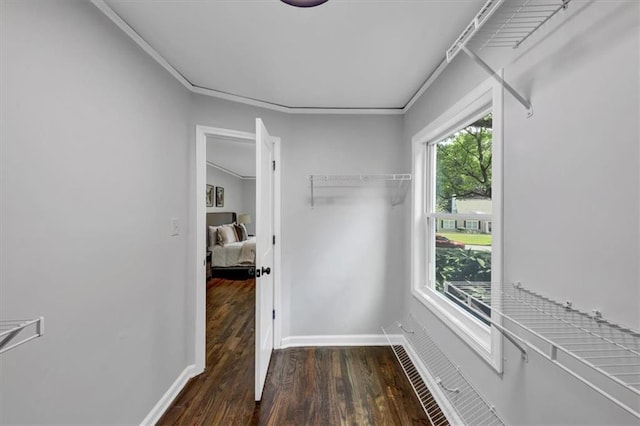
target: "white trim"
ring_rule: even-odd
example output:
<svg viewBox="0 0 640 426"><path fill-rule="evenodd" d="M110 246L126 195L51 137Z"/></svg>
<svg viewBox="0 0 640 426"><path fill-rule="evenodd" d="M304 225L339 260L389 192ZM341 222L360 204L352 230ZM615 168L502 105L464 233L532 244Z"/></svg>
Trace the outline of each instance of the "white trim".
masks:
<svg viewBox="0 0 640 426"><path fill-rule="evenodd" d="M255 141L255 133L198 125L196 125L196 210L195 214L196 234L196 255L195 328L195 365L198 374L204 371L205 367L206 339L206 291L204 258L206 258L206 205L204 196L199 198L198 194L204 194L206 186L206 151L207 135L218 136ZM276 238L276 245L274 249L274 309L276 309L276 318L274 322L274 348L280 348L282 321L281 316L281 271L282 258L281 247L281 171L282 167L281 156L281 138L271 136L274 143L274 158L277 164L274 176L274 222L274 227Z"/></svg>
<svg viewBox="0 0 640 426"><path fill-rule="evenodd" d="M143 420L139 425L155 425L166 411L171 405L175 399L186 385L190 379L196 376L196 365L188 365L182 372Z"/></svg>
<svg viewBox="0 0 640 426"><path fill-rule="evenodd" d="M246 176L240 175L228 169L214 163L210 161L206 161L207 166L209 166L217 169L223 172L239 179L246 180L254 180L257 178L254 176Z"/></svg>
<svg viewBox="0 0 640 426"><path fill-rule="evenodd" d="M212 89L195 86L190 84L189 90L195 93L203 95L236 102L279 112L291 114L324 114L347 115L351 114L356 115L400 115L404 114L404 108L337 108L331 107L323 108L301 107L292 107L269 102L224 92Z"/></svg>
<svg viewBox="0 0 640 426"><path fill-rule="evenodd" d="M361 335L326 335L304 336L290 336L282 339L282 344L281 348L300 347L345 346L388 346L389 342L384 334L365 334Z"/></svg>
<svg viewBox="0 0 640 426"><path fill-rule="evenodd" d="M434 197L431 188L425 186L428 163L432 169L436 165L427 146L436 142L462 126L470 117L480 114L490 106L494 116L493 147L493 183L492 197L495 206L499 207L492 212L493 232L492 271L492 298L498 311L501 307L500 296L503 263L502 258L502 154L503 88L492 79L488 79L427 126L418 132L412 139L412 171L413 175L412 186L411 291L412 295L431 311L494 368L499 373L503 371L502 349L502 339L500 334L463 310L434 290L423 285L429 280L428 266L424 263L435 263L434 252L428 252L425 238L415 237L435 232L435 224L428 224L426 218L440 216L426 211L426 200ZM492 313L492 319L500 324L502 319ZM424 261L430 253L430 260ZM448 218L455 216L447 213ZM475 220L480 215L473 215Z"/></svg>
<svg viewBox="0 0 640 426"><path fill-rule="evenodd" d="M438 66L429 76L420 88L413 96L405 106L402 110L404 114L409 111L409 110L422 95L440 75L448 65L446 57Z"/></svg>
<svg viewBox="0 0 640 426"><path fill-rule="evenodd" d="M471 213L432 213L428 216L438 219L443 219L448 220L446 219L461 220L479 220L484 221L492 219L493 214Z"/></svg>
<svg viewBox="0 0 640 426"><path fill-rule="evenodd" d="M281 348L282 330L282 291L281 287L282 279L282 254L281 249L282 245L281 241L282 231L281 225L282 213L282 172L281 149L281 138L270 136L274 144L274 161L276 161L276 167L274 173L274 233L276 236L276 243L274 249L274 298L273 303L275 312L274 327L274 339L273 346L275 350Z"/></svg>
<svg viewBox="0 0 640 426"><path fill-rule="evenodd" d="M193 86L192 86L190 82L171 65L154 49L131 27L103 0L91 0L92 3L122 30L148 54L164 68L185 87L191 91Z"/></svg>
<svg viewBox="0 0 640 426"><path fill-rule="evenodd" d="M91 0L92 3L159 64L191 92L203 95L231 101L275 111L293 114L315 114L346 115L403 115L443 70L442 63L431 75L406 106L395 108L319 108L291 107L206 88L193 85L175 68L152 47L103 0Z"/></svg>
<svg viewBox="0 0 640 426"><path fill-rule="evenodd" d="M198 195L206 193L206 133L208 128L196 125L196 159L195 163L196 177L195 205L196 205L194 221L196 228L196 239L195 274L195 283L194 318L195 366L198 374L204 372L206 364L205 356L206 352L206 274L205 270L206 260L206 214L204 214L207 210L205 197Z"/></svg>
<svg viewBox="0 0 640 426"><path fill-rule="evenodd" d="M402 108L308 108L290 107L220 91L212 89L195 86L190 82L152 47L103 0L90 0L94 5L110 19L124 32L148 54L184 86L191 92L203 95L263 108L270 110L286 113L297 114L334 114L341 115L345 114L362 115L402 115L406 111Z"/></svg>

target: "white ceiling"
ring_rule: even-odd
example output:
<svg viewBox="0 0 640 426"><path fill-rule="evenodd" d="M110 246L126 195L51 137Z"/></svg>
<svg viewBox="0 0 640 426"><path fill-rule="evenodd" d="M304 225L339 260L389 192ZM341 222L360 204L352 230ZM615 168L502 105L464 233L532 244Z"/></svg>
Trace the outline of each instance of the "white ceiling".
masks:
<svg viewBox="0 0 640 426"><path fill-rule="evenodd" d="M298 8L287 5L278 0L135 0L106 0L106 4L165 60L193 86L291 108L330 108L395 109L404 107L443 60L446 50L478 11L486 0L333 0L314 8Z"/></svg>
<svg viewBox="0 0 640 426"><path fill-rule="evenodd" d="M244 139L239 139L227 137L219 137L207 136L207 144L206 151L207 163L225 171L230 172L237 177L248 178L255 178L256 168L256 147L254 142Z"/></svg>

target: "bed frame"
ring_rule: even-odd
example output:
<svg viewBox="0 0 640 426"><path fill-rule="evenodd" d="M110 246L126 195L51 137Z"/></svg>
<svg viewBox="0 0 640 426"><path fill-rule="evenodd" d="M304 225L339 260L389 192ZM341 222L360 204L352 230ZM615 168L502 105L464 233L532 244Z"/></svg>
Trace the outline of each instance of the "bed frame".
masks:
<svg viewBox="0 0 640 426"><path fill-rule="evenodd" d="M215 278L220 278L244 280L246 279L255 277L255 265L238 266L228 267L213 267L211 264L211 276ZM207 251L209 251L208 230L208 226L219 226L236 222L237 216L235 212L214 212L206 214L207 238Z"/></svg>

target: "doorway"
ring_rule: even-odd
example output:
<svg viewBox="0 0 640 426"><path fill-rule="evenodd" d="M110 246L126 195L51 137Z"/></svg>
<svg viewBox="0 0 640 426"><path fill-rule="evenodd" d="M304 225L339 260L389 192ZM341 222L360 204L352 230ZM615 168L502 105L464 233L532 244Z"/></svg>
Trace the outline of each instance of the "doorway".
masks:
<svg viewBox="0 0 640 426"><path fill-rule="evenodd" d="M207 231L206 227L207 153L207 138L230 140L236 140L246 144L251 143L255 145L256 134L247 132L196 125L196 215L195 219L196 227L196 240L194 308L195 375L202 373L205 369L206 335L206 241ZM281 294L281 245L279 241L281 233L281 180L280 139L276 137L269 137L273 144L273 158L276 165L273 177L273 229L276 243L273 248L273 308L274 313L273 328L273 348L279 348L281 340L281 316L277 314L280 310Z"/></svg>

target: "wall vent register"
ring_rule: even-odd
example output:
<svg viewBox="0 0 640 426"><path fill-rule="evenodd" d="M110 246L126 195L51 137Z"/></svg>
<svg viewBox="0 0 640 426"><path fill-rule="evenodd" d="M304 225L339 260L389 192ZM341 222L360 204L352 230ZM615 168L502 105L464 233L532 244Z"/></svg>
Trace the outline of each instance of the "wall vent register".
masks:
<svg viewBox="0 0 640 426"><path fill-rule="evenodd" d="M505 425L493 407L488 403L474 387L459 368L453 364L437 345L424 327L420 326L413 316L409 315L401 321L382 328L394 352L413 387L427 414L435 425L453 424L460 425ZM439 408L434 414L432 399L438 404ZM426 383L429 388L429 392L422 389L422 382ZM420 367L420 374L415 370L414 363ZM443 413L447 417L442 419L438 413ZM408 343L406 349L400 342Z"/></svg>

